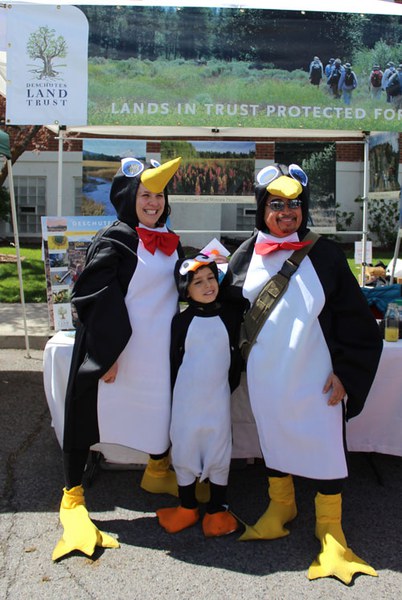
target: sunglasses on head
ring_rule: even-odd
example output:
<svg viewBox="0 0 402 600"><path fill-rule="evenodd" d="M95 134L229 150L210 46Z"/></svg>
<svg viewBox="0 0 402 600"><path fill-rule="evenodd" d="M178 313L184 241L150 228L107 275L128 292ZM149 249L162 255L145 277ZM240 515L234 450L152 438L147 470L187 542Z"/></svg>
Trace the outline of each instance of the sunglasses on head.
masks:
<svg viewBox="0 0 402 600"><path fill-rule="evenodd" d="M285 174L276 166L274 165L269 165L261 170L257 175L257 182L261 185L266 185L266 186L278 177ZM308 184L308 177L306 173L302 169L302 168L295 164L291 164L288 168L288 172L289 176L296 180L304 187Z"/></svg>
<svg viewBox="0 0 402 600"><path fill-rule="evenodd" d="M143 163L139 160L132 157L128 157L121 159L121 169L123 174L128 177L136 177L140 175L143 171L145 167ZM150 163L152 167L156 168L160 166L159 162L151 158Z"/></svg>
<svg viewBox="0 0 402 600"><path fill-rule="evenodd" d="M288 209L296 209L301 207L302 205L302 200L297 198L288 201L278 200L273 200L269 202L266 203L266 207L276 212L283 211L286 205Z"/></svg>

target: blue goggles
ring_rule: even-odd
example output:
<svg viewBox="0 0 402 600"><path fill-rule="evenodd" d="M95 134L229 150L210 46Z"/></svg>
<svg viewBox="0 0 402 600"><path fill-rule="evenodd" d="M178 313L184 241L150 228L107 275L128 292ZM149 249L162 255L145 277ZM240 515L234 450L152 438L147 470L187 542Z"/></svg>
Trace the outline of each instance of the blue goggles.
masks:
<svg viewBox="0 0 402 600"><path fill-rule="evenodd" d="M286 175L276 166L274 165L269 165L261 170L257 175L257 182L261 185L267 186L273 181L280 176ZM308 183L308 178L307 174L303 171L301 167L295 164L288 165L288 172L289 176L296 180L304 187L306 187Z"/></svg>
<svg viewBox="0 0 402 600"><path fill-rule="evenodd" d="M139 176L143 172L145 167L143 163L139 160L132 157L128 157L121 159L121 167L122 173L126 176L131 178ZM150 163L152 167L156 168L160 166L159 162L151 158Z"/></svg>

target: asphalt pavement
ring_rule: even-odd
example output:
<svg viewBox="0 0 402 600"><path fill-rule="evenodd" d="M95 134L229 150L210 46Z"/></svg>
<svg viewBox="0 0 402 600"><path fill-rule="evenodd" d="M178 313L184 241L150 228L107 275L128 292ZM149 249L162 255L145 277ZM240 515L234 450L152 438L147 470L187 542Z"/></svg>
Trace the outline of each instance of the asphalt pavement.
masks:
<svg viewBox="0 0 402 600"><path fill-rule="evenodd" d="M344 511L343 524L348 543L356 553L377 569L379 577L357 576L349 587L332 578L309 581L306 576L308 567L319 550L319 543L314 537L314 489L311 482L295 477L298 516L289 526L290 536L276 541L237 542L238 533L221 538L205 539L200 523L178 534L169 535L159 527L154 513L158 507L176 505L176 500L168 496L150 494L140 489L141 470L99 470L91 484L86 483L87 506L93 519L101 529L118 538L122 547L118 549L97 549L92 559L75 553L54 564L51 559L52 550L62 532L58 517L63 481L60 449L54 434L43 388L42 367L43 349L31 348L28 359L23 340L19 348L0 347L0 597L6 600L101 600L105 599L132 600L178 599L183 600L288 600L299 599L400 600L402 587L402 555L401 551L402 517L402 457L351 453L349 457L350 475L343 498ZM246 522L254 522L265 509L267 502L267 484L262 464L236 464L230 472L229 499L232 510ZM47 331L40 334L45 341ZM3 332L0 318L0 339Z"/></svg>

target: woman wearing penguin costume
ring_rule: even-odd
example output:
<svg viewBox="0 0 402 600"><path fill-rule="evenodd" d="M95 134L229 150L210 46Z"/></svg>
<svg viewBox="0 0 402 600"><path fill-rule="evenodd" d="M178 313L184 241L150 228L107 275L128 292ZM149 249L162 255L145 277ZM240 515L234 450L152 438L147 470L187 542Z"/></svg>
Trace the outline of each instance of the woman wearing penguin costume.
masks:
<svg viewBox="0 0 402 600"><path fill-rule="evenodd" d="M75 284L72 297L79 319L66 395L63 453L65 485L60 511L60 519L64 528L63 536L53 552L53 561L76 549L92 556L96 546L117 547L118 542L97 529L90 519L85 504L82 479L90 446L98 442L121 444L151 454L140 485L149 492L178 494L175 473L169 469L169 434L171 403L169 350L171 319L178 309L178 296L173 275L175 263L182 252L178 236L168 230L165 223L170 211L166 186L178 168L180 157L161 165L155 161L145 164L134 158L126 158L113 180L110 195L119 220L96 235L88 251L84 270Z"/></svg>
<svg viewBox="0 0 402 600"><path fill-rule="evenodd" d="M292 474L317 480L316 509L316 537L321 541L321 551L307 573L310 579L334 575L347 584L357 571L376 576L374 569L354 554L347 546L341 523L341 504L343 483L347 475L344 441L344 420L357 415L362 409L376 372L382 348L382 341L377 324L339 246L333 241L320 237L290 280L289 286L265 322L249 354L247 365L247 377L250 400L268 473L270 503L266 511L255 525L247 527L240 540L273 539L289 535L285 525L296 517L297 512ZM266 166L257 176L256 195L256 234L241 245L230 260L226 282L226 294L247 308L252 304L267 281L281 269L282 265L302 243L306 234L309 204L308 177L298 165L277 165Z"/></svg>
<svg viewBox="0 0 402 600"><path fill-rule="evenodd" d="M201 254L193 259L179 260L176 265L175 276L180 298L188 303L187 308L172 319L171 349L172 417L170 432L172 447L172 461L177 477L181 505L174 508L162 508L157 511L159 522L169 533L176 533L195 524L200 518L195 492L197 478L202 482L209 478L211 494L202 523L203 532L208 537L225 535L237 530L237 521L228 510L226 495L232 448L230 405L230 395L239 383L241 367L238 345L238 322L232 309L218 301L219 285L218 268L213 258Z"/></svg>

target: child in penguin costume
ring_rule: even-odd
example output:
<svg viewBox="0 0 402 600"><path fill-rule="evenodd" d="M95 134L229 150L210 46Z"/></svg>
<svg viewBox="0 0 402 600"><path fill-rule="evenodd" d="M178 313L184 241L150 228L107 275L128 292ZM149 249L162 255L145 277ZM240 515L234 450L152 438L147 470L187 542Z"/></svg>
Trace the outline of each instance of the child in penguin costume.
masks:
<svg viewBox="0 0 402 600"><path fill-rule="evenodd" d="M60 519L65 532L52 553L54 561L76 549L91 556L96 546L117 547L118 542L95 527L86 510L82 480L89 449L96 442L119 444L151 454L140 486L149 492L178 494L175 473L170 469L169 432L171 409L170 366L169 356L171 319L178 310L178 296L174 279L174 269L177 259L183 255L178 236L166 228L166 220L170 212L166 186L178 168L180 157L161 165L155 161L145 164L134 158L125 158L113 181L110 196L118 217L112 225L97 233L87 253L85 268L75 284L72 297L79 319L66 395L63 452L65 487L60 509Z"/></svg>
<svg viewBox="0 0 402 600"><path fill-rule="evenodd" d="M195 524L200 517L195 491L197 479L210 482L210 497L202 523L203 533L208 537L225 535L237 530L237 521L228 510L226 495L232 448L230 402L231 390L238 386L240 375L240 358L237 341L237 325L233 311L217 300L219 289L218 267L212 258L202 254L193 259L179 260L174 271L180 298L188 302L188 307L173 318L171 344L172 421L170 431L172 446L172 460L178 483L180 506L172 508L162 508L156 511L160 524L168 533L176 533Z"/></svg>
<svg viewBox="0 0 402 600"><path fill-rule="evenodd" d="M348 475L344 443L344 419L352 418L361 411L375 376L382 348L382 341L379 329L355 278L349 268L342 249L333 241L320 237L291 278L287 290L269 315L249 353L246 370L249 396L268 473L268 493L270 501L267 510L253 526L247 526L240 540L276 539L290 534L284 525L296 518L297 510L292 475L303 476L316 481L316 536L321 543L321 551L308 570L309 580L333 575L348 585L356 572L376 576L373 568L357 556L348 548L341 524L343 483ZM308 177L298 165L277 165L266 166L257 176L256 195L256 233L242 244L232 257L224 283L226 296L240 303L246 310L255 300L267 281L280 270L293 251L305 244L309 204Z"/></svg>

